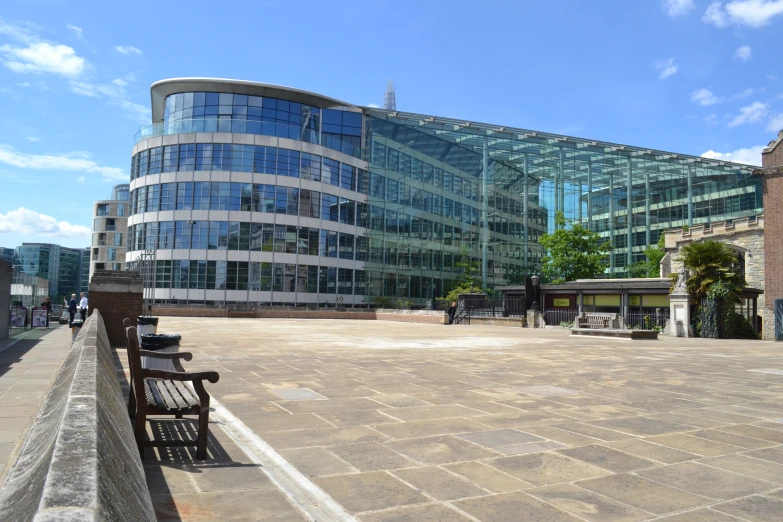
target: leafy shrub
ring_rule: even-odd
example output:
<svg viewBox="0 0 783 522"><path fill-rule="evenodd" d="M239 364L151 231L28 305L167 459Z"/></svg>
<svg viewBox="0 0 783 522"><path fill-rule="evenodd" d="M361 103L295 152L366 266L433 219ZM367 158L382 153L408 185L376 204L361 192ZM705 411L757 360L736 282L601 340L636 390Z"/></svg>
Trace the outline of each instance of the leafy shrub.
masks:
<svg viewBox="0 0 783 522"><path fill-rule="evenodd" d="M563 321L558 325L563 328L569 329L573 327L573 322Z"/></svg>

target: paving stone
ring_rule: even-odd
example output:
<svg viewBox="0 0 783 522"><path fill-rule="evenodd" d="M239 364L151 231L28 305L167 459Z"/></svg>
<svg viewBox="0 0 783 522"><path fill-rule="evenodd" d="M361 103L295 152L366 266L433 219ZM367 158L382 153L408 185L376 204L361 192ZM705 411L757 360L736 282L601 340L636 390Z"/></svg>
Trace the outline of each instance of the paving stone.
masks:
<svg viewBox="0 0 783 522"><path fill-rule="evenodd" d="M391 450L384 445L377 443L368 443L364 444L354 444L338 446L332 446L327 449L360 471L371 471L388 470L400 468L412 467L418 464Z"/></svg>
<svg viewBox="0 0 783 522"><path fill-rule="evenodd" d="M769 448L763 449L745 453L744 454L755 458L775 462L779 464L783 464L783 446L776 446Z"/></svg>
<svg viewBox="0 0 783 522"><path fill-rule="evenodd" d="M464 479L441 468L431 466L398 470L391 473L423 493L438 500L446 501L484 495L488 493Z"/></svg>
<svg viewBox="0 0 783 522"><path fill-rule="evenodd" d="M400 421L389 416L374 410L360 410L356 411L351 411L328 413L319 413L318 416L333 425L338 427L364 425L374 425L386 423L395 423Z"/></svg>
<svg viewBox="0 0 783 522"><path fill-rule="evenodd" d="M426 502L427 498L412 488L385 472L372 472L349 475L340 475L315 479L316 484L345 508L353 513L368 511L373 511Z"/></svg>
<svg viewBox="0 0 783 522"><path fill-rule="evenodd" d="M705 430L688 433L690 435L714 441L733 445L748 449L758 449L772 446L776 443L768 441L722 431L718 428L713 430Z"/></svg>
<svg viewBox="0 0 783 522"><path fill-rule="evenodd" d="M580 395L579 391L569 389L557 386L547 385L543 385L541 386L513 387L513 390L527 394L542 397L558 397Z"/></svg>
<svg viewBox="0 0 783 522"><path fill-rule="evenodd" d="M368 442L374 442L388 440L383 435L364 426L356 427L310 430L305 430L264 433L264 440L278 450L293 448L297 448Z"/></svg>
<svg viewBox="0 0 783 522"><path fill-rule="evenodd" d="M559 424L555 427L604 441L613 441L631 438L631 436L627 434L587 424L579 423L569 423L565 424Z"/></svg>
<svg viewBox="0 0 783 522"><path fill-rule="evenodd" d="M272 520L284 522L304 521L303 517L296 512L286 500L282 493L273 489L254 491L250 494L246 491L227 491L185 494L179 494L172 497L167 495L153 494L152 498L158 522L172 522L184 520L191 522L209 522L217 520L236 522L254 522L260 520Z"/></svg>
<svg viewBox="0 0 783 522"><path fill-rule="evenodd" d="M783 520L783 501L777 499L759 496L752 496L712 506L712 509L739 517L744 520L759 522L778 521Z"/></svg>
<svg viewBox="0 0 783 522"><path fill-rule="evenodd" d="M510 414L517 413L519 409L509 405L489 401L469 400L460 400L458 404L481 412L485 414Z"/></svg>
<svg viewBox="0 0 783 522"><path fill-rule="evenodd" d="M532 426L524 428L524 431L532 434L571 446L577 446L600 443L601 441L597 439L558 428L554 426Z"/></svg>
<svg viewBox="0 0 783 522"><path fill-rule="evenodd" d="M372 397L371 399L380 403L388 407L398 408L414 406L421 406L431 404L427 402L417 398L406 395L396 394L380 394Z"/></svg>
<svg viewBox="0 0 783 522"><path fill-rule="evenodd" d="M299 449L285 450L280 452L281 455L307 477L317 477L331 475L345 474L357 471L344 461L336 456L325 448L297 448Z"/></svg>
<svg viewBox="0 0 783 522"><path fill-rule="evenodd" d="M520 480L489 466L477 461L459 463L447 465L443 467L466 478L475 484L494 493L502 493L531 488L530 484Z"/></svg>
<svg viewBox="0 0 783 522"><path fill-rule="evenodd" d="M675 515L667 516L662 518L656 519L656 522L741 522L741 519L718 512L711 509L702 508Z"/></svg>
<svg viewBox="0 0 783 522"><path fill-rule="evenodd" d="M446 505L430 504L421 505L382 511L360 515L359 518L362 522L466 522L473 520L450 508Z"/></svg>
<svg viewBox="0 0 783 522"><path fill-rule="evenodd" d="M498 430L459 434L458 437L492 449L502 446L525 443L544 441L542 438L519 431L511 429L502 429Z"/></svg>
<svg viewBox="0 0 783 522"><path fill-rule="evenodd" d="M526 455L507 457L486 461L486 463L500 470L520 479L537 486L542 486L564 482L568 482L606 475L606 471L583 462L555 453L534 453Z"/></svg>
<svg viewBox="0 0 783 522"><path fill-rule="evenodd" d="M700 455L679 450L645 440L639 439L630 439L626 440L603 443L605 446L613 448L636 456L661 462L667 464L671 464L701 458Z"/></svg>
<svg viewBox="0 0 783 522"><path fill-rule="evenodd" d="M385 409L380 411L403 421L432 420L436 419L455 418L473 417L486 415L486 413L456 404L450 405L439 405L408 407L404 408Z"/></svg>
<svg viewBox="0 0 783 522"><path fill-rule="evenodd" d="M278 404L285 409L294 413L310 413L333 412L344 412L362 410L373 410L378 409L378 403L366 398L341 398L339 399L313 400L303 400L279 402Z"/></svg>
<svg viewBox="0 0 783 522"><path fill-rule="evenodd" d="M578 482L576 485L637 508L660 515L706 505L712 503L710 499L684 491L634 475L624 473Z"/></svg>
<svg viewBox="0 0 783 522"><path fill-rule="evenodd" d="M530 453L534 453L564 448L566 445L552 441L543 441L537 443L515 444L493 448L497 451L505 455L518 455Z"/></svg>
<svg viewBox="0 0 783 522"><path fill-rule="evenodd" d="M528 490L528 493L562 510L590 521L599 522L633 522L642 520L652 517L651 513L623 504L579 487L569 484L561 484Z"/></svg>
<svg viewBox="0 0 783 522"><path fill-rule="evenodd" d="M415 461L425 464L442 464L496 457L497 453L486 449L453 436L438 436L389 442L384 444L389 448Z"/></svg>
<svg viewBox="0 0 783 522"><path fill-rule="evenodd" d="M721 427L720 430L727 432L769 441L779 444L783 444L783 431L775 430L753 425L736 425Z"/></svg>
<svg viewBox="0 0 783 522"><path fill-rule="evenodd" d="M783 464L780 464L755 458L740 454L735 454L703 459L699 461L701 463L742 474L755 478L783 485Z"/></svg>
<svg viewBox="0 0 783 522"><path fill-rule="evenodd" d="M306 388L277 388L270 391L285 400L306 400L327 399L323 395Z"/></svg>
<svg viewBox="0 0 783 522"><path fill-rule="evenodd" d="M482 431L487 430L488 426L484 425L472 420L460 419L441 419L437 420L408 422L393 424L386 424L374 426L375 430L395 439L405 439L455 433L460 433Z"/></svg>
<svg viewBox="0 0 783 522"><path fill-rule="evenodd" d="M247 425L255 432L259 434L263 433L299 430L334 428L334 426L322 418L313 414L289 414L285 415L261 416L247 422Z"/></svg>
<svg viewBox="0 0 783 522"><path fill-rule="evenodd" d="M692 462L687 462L636 472L641 476L687 491L700 495L719 500L726 500L774 489L774 484Z"/></svg>
<svg viewBox="0 0 783 522"><path fill-rule="evenodd" d="M744 451L744 448L737 446L726 444L684 434L675 434L652 437L646 440L648 441L704 456L716 456Z"/></svg>
<svg viewBox="0 0 783 522"><path fill-rule="evenodd" d="M690 426L661 420L642 417L613 419L591 422L589 424L639 436L647 436L686 431L691 430Z"/></svg>
<svg viewBox="0 0 783 522"><path fill-rule="evenodd" d="M557 452L571 457L617 473L631 471L651 467L657 465L651 461L630 455L621 451L600 445L589 445L576 448L558 450Z"/></svg>
<svg viewBox="0 0 783 522"><path fill-rule="evenodd" d="M451 503L456 507L476 518L483 521L502 522L576 522L580 519L521 492L508 493L458 501Z"/></svg>
<svg viewBox="0 0 783 522"><path fill-rule="evenodd" d="M555 424L560 423L567 419L548 410L543 410L539 411L524 411L517 413L509 414L491 415L475 418L476 421L489 426L500 428L513 428L518 427L522 428L530 426L540 425Z"/></svg>

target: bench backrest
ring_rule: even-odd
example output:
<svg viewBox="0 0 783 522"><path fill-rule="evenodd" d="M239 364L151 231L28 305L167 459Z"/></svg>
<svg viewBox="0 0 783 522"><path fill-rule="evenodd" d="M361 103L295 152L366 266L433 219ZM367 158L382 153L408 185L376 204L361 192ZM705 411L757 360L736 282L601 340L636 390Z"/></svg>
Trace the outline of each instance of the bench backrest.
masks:
<svg viewBox="0 0 783 522"><path fill-rule="evenodd" d="M126 334L126 339L131 378L130 383L133 388L137 401L137 405L141 406L146 403L142 374L142 368L138 336L136 327L131 326L125 328Z"/></svg>

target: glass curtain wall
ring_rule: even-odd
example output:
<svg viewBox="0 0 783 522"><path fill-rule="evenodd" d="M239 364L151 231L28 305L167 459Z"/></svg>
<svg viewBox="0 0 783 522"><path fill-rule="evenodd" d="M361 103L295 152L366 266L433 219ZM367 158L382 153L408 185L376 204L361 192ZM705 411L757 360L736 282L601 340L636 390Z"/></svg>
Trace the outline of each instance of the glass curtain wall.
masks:
<svg viewBox="0 0 783 522"><path fill-rule="evenodd" d="M486 259L484 279L489 287L505 284L516 266L539 268L543 251L537 241L541 234L554 231L556 212L597 232L610 241L614 250L607 261L606 277L624 277L627 265L644 258L643 249L656 243L663 230L758 215L763 212L760 180L752 175L750 166L570 137L422 115L368 109L366 151L372 174L369 201L371 249L368 277L371 294L422 297L444 295L446 282L454 276L455 256L465 248L474 259Z"/></svg>

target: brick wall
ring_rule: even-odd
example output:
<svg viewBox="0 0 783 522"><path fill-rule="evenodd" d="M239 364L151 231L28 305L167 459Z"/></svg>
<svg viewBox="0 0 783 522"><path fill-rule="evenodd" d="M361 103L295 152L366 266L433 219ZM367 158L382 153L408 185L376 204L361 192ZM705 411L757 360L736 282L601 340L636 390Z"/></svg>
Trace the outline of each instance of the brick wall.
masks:
<svg viewBox="0 0 783 522"><path fill-rule="evenodd" d="M140 277L136 273L117 271L98 271L94 273L89 286L89 314L95 309L99 310L103 318L111 346L125 346L125 340L122 322L125 317L130 318L135 326L136 319L141 313L143 305L143 286Z"/></svg>
<svg viewBox="0 0 783 522"><path fill-rule="evenodd" d="M375 319L380 320L402 322L432 324L448 324L448 316L444 313L437 315L398 314L392 313L386 313L378 312Z"/></svg>

